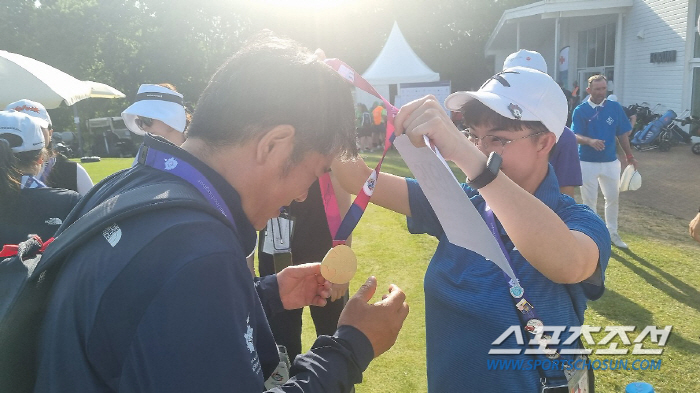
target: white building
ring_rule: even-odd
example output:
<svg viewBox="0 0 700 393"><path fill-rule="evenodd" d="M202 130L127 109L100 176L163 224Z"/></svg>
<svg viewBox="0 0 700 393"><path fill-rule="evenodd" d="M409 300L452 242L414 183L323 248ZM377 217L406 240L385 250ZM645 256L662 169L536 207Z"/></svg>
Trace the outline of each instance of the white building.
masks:
<svg viewBox="0 0 700 393"><path fill-rule="evenodd" d="M700 115L700 38L697 32L696 22L700 11L700 0L546 0L505 11L486 44L485 52L487 56L494 56L494 70L500 70L506 56L520 48L540 51L547 61L550 75L571 90L574 80L581 86L581 97L585 96L586 79L591 75L601 73L609 79L609 89L616 94L623 105L646 102L653 106L661 104L657 111L672 109L679 114L690 108L693 114ZM560 56L562 49L569 47L568 58ZM557 67L562 62L567 71Z"/></svg>

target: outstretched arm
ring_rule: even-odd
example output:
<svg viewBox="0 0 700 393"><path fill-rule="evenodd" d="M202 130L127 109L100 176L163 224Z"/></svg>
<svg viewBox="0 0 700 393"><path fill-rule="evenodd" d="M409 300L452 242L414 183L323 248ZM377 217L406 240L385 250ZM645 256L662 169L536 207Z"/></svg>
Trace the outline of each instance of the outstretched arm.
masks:
<svg viewBox="0 0 700 393"><path fill-rule="evenodd" d="M588 236L582 233L570 230L562 220L547 206L500 171L496 179L479 191L500 221L511 239L521 253L535 268L554 282L563 283L578 283L590 277L596 269L599 255L596 243ZM416 147L424 145L423 135L427 135L440 150L444 157L456 163L469 178L475 178L485 169L487 157L458 131L434 97L428 96L403 106L395 121L398 133L405 132Z"/></svg>
<svg viewBox="0 0 700 393"><path fill-rule="evenodd" d="M410 217L410 209L406 179L402 177L380 172L370 202ZM362 159L358 157L356 160L343 161L336 159L332 166L333 173L344 190L352 194L357 194L374 169L368 167Z"/></svg>

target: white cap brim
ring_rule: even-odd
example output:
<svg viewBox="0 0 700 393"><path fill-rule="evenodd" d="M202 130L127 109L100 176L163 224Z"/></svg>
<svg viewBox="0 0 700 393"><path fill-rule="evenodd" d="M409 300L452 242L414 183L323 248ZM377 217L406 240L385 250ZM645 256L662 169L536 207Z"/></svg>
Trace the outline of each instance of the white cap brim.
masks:
<svg viewBox="0 0 700 393"><path fill-rule="evenodd" d="M122 112L122 117L128 129L138 135L143 135L146 133L138 127L135 122L137 116L159 120L176 130L180 132L184 132L186 125L186 114L183 106L176 103L153 100L146 100L142 101L137 101Z"/></svg>
<svg viewBox="0 0 700 393"><path fill-rule="evenodd" d="M453 93L446 98L444 103L446 108L451 111L460 111L463 106L468 102L476 99L495 112L504 117L510 119L524 121L540 121L547 129L555 134L557 142L563 130L563 126L558 132L552 130L558 129L559 125L549 125L525 107L516 103L508 98L494 93L484 91L468 92L461 91ZM520 112L520 118L516 117L513 112L508 106L516 104Z"/></svg>

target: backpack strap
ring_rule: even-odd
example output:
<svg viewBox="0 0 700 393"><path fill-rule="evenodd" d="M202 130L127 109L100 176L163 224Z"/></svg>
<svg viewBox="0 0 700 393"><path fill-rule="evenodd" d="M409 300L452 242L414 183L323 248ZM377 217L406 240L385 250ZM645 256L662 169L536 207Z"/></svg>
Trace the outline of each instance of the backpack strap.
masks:
<svg viewBox="0 0 700 393"><path fill-rule="evenodd" d="M210 205L193 186L174 181L150 184L135 188L107 199L61 230L54 240L46 249L43 255L22 261L27 271L27 277L13 293L6 310L0 318L0 391L29 392L33 390L36 374L38 341L52 286L71 252L109 225L140 213L162 209L180 207L205 211L217 218L235 232L235 226L217 210Z"/></svg>
<svg viewBox="0 0 700 393"><path fill-rule="evenodd" d="M150 211L167 208L180 207L206 211L213 216L218 218L229 227L236 231L232 224L218 211L205 201L198 190L189 185L178 182L167 182L144 185L112 197L104 201L92 209L65 228L60 228L56 235L55 239L46 249L37 266L28 266L28 276L36 276L56 262L61 261L66 254L108 226L118 221L145 211Z"/></svg>

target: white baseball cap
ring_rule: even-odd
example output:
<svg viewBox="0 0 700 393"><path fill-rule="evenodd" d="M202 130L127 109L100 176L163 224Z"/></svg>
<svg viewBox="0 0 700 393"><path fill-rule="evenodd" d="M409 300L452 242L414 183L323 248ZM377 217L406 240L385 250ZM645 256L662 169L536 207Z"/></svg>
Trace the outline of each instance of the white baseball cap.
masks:
<svg viewBox="0 0 700 393"><path fill-rule="evenodd" d="M640 188L642 184L642 179L640 173L636 170L635 170L633 165L627 165L621 177L620 182L620 190L621 192L630 190L634 191Z"/></svg>
<svg viewBox="0 0 700 393"><path fill-rule="evenodd" d="M41 150L45 145L44 137L39 119L21 112L11 110L6 111L0 111L0 139L6 139L10 144L11 148L14 153ZM20 138L10 138L6 137L7 134L16 136Z"/></svg>
<svg viewBox="0 0 700 393"><path fill-rule="evenodd" d="M150 84L142 84L139 88L135 102L121 113L122 117L128 129L138 135L143 135L146 133L136 125L135 121L138 116L159 120L176 130L180 132L184 132L186 125L186 113L184 107L183 95L177 92L162 86Z"/></svg>
<svg viewBox="0 0 700 393"><path fill-rule="evenodd" d="M444 104L446 108L452 111L460 111L463 105L472 100L476 99L500 115L510 119L525 121L539 121L550 131L555 134L557 141L562 133L566 123L568 111L567 100L559 85L547 74L530 68L520 67L513 67L505 70L493 76L476 92L456 92L447 97Z"/></svg>
<svg viewBox="0 0 700 393"><path fill-rule="evenodd" d="M25 113L39 120L39 124L40 124L42 128L49 128L52 123L49 115L45 107L41 103L26 99L23 99L12 103L6 106L5 110L12 110Z"/></svg>
<svg viewBox="0 0 700 393"><path fill-rule="evenodd" d="M525 67L535 69L544 73L547 73L547 64L544 58L539 52L522 49L511 54L505 59L503 66L503 70L514 67Z"/></svg>
<svg viewBox="0 0 700 393"><path fill-rule="evenodd" d="M617 102L618 100L617 96L614 94L610 94L607 98L607 100Z"/></svg>

